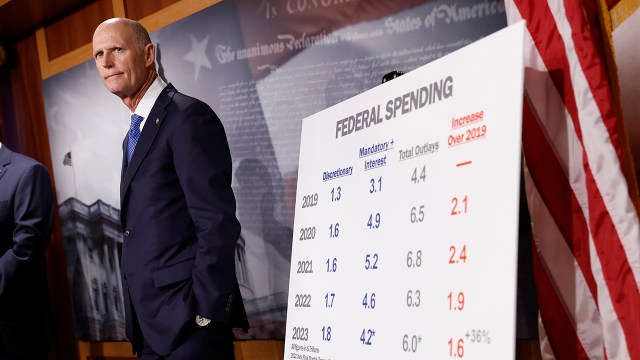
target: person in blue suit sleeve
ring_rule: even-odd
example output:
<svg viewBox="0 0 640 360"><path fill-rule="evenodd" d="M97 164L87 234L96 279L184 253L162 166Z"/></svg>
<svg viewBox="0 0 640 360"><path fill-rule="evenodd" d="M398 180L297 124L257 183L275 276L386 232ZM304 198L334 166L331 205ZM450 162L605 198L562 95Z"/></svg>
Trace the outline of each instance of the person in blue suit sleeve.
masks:
<svg viewBox="0 0 640 360"><path fill-rule="evenodd" d="M131 113L132 125L123 142L123 155L120 191L122 228L124 232L121 264L126 320L126 333L140 359L234 359L232 327L248 330L248 323L235 272L235 253L241 227L236 217L236 203L231 184L231 157L223 125L212 109L202 101L182 94L158 76L155 64L155 48L146 29L138 22L123 18L106 20L96 28L93 38L93 53L98 73L106 88L121 99Z"/></svg>
<svg viewBox="0 0 640 360"><path fill-rule="evenodd" d="M48 359L48 350L52 336L51 309L47 278L47 269L45 253L50 237L54 213L54 205L52 185L48 170L42 164L31 158L12 151L5 145L0 142L0 359L22 359L29 360Z"/></svg>

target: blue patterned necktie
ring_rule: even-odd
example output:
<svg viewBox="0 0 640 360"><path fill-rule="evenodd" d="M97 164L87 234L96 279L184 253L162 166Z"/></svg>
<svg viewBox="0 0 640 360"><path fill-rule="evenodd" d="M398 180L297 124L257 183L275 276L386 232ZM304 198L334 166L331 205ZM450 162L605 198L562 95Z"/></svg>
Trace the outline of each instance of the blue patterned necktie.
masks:
<svg viewBox="0 0 640 360"><path fill-rule="evenodd" d="M136 114L132 114L131 119L131 125L129 133L128 141L127 156L127 164L129 164L131 160L134 151L137 143L139 139L141 131L140 130L140 125L143 119L144 118Z"/></svg>

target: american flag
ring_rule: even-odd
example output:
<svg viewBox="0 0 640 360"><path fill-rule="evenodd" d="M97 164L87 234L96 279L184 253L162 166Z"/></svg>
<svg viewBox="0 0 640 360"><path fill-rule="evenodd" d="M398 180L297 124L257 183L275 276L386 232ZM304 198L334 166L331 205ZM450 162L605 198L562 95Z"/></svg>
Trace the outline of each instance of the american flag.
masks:
<svg viewBox="0 0 640 360"><path fill-rule="evenodd" d="M63 160L63 165L68 166L72 166L72 159L71 152L67 152L64 157Z"/></svg>
<svg viewBox="0 0 640 360"><path fill-rule="evenodd" d="M628 166L626 135L622 129L608 78L600 31L592 20L599 2L584 0L506 0L509 24L525 19L528 24L525 38L525 101L523 121L523 139L525 182L534 238L534 266L536 286L538 290L540 340L543 359L640 359L640 234L634 176Z"/></svg>

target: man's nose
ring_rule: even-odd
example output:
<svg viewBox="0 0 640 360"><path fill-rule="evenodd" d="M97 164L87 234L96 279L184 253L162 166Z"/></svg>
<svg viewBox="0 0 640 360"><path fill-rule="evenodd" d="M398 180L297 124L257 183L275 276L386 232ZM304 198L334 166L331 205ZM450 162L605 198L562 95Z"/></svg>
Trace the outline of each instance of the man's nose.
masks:
<svg viewBox="0 0 640 360"><path fill-rule="evenodd" d="M104 54L101 60L100 59L101 64L100 65L105 68L110 68L114 65L112 57L108 54Z"/></svg>

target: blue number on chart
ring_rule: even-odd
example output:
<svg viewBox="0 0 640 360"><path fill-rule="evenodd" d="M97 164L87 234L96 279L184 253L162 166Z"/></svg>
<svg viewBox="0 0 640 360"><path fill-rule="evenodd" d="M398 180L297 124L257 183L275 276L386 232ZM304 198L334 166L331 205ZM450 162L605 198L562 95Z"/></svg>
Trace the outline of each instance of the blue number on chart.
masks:
<svg viewBox="0 0 640 360"><path fill-rule="evenodd" d="M369 193L373 194L373 193L382 191L381 185L382 183L382 176L380 176L377 180L377 182L375 178L370 179L370 184Z"/></svg>
<svg viewBox="0 0 640 360"><path fill-rule="evenodd" d="M365 261L365 267L364 265L365 270L374 270L378 268L378 255L379 254L376 253L372 254L366 254Z"/></svg>
<svg viewBox="0 0 640 360"><path fill-rule="evenodd" d="M330 238L337 238L339 234L339 223L334 223L336 224L331 224L329 228L330 232Z"/></svg>
<svg viewBox="0 0 640 360"><path fill-rule="evenodd" d="M361 334L360 341L365 345L372 345L372 341L374 336L375 336L375 330L373 329L363 329Z"/></svg>
<svg viewBox="0 0 640 360"><path fill-rule="evenodd" d="M367 224L367 227L370 229L377 229L380 227L381 223L381 214L379 213L375 213L377 214L370 214Z"/></svg>
<svg viewBox="0 0 640 360"><path fill-rule="evenodd" d="M326 293L325 298L325 307L330 308L332 308L335 297L335 293Z"/></svg>
<svg viewBox="0 0 640 360"><path fill-rule="evenodd" d="M339 186L332 188L331 193L331 201L334 202L339 201L341 198L341 187Z"/></svg>
<svg viewBox="0 0 640 360"><path fill-rule="evenodd" d="M322 329L322 340L325 341L330 341L331 339L331 326L323 326Z"/></svg>
<svg viewBox="0 0 640 360"><path fill-rule="evenodd" d="M327 268L327 272L332 273L337 271L337 258L333 258L333 259L328 258L326 261Z"/></svg>
<svg viewBox="0 0 640 360"><path fill-rule="evenodd" d="M374 309L376 305L376 295L373 291L371 294L365 293L362 302L363 307L366 309Z"/></svg>

